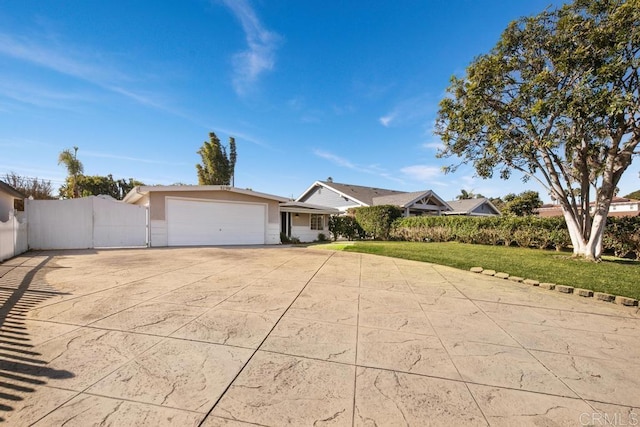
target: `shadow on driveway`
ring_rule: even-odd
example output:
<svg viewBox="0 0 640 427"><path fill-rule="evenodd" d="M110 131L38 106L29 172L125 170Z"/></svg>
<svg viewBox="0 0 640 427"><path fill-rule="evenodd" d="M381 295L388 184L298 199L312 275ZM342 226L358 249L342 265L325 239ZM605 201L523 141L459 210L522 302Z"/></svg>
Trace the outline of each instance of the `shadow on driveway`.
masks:
<svg viewBox="0 0 640 427"><path fill-rule="evenodd" d="M41 354L33 350L27 327L24 320L28 311L40 303L56 295L61 295L65 293L54 291L40 279L52 258L48 256L35 266L26 266L22 264L11 266L0 277L0 301L2 305L0 309L0 422L5 421L2 412L13 411L15 403L24 399L22 394L36 392L36 386L46 385L46 378L66 379L74 376L73 372L52 369L47 366L47 361L40 359Z"/></svg>

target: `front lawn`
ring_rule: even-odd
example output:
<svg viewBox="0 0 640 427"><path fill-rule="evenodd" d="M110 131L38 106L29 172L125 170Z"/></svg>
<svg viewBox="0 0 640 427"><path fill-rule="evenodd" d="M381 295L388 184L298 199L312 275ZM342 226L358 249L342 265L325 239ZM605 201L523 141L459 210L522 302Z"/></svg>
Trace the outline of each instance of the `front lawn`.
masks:
<svg viewBox="0 0 640 427"><path fill-rule="evenodd" d="M400 242L355 242L343 243L339 242L320 246L328 249L367 253L439 264L467 270L472 267L477 266L502 272L515 276L582 288L640 299L640 262L607 257L599 264L571 258L571 253L499 246L472 245L452 242L444 243Z"/></svg>

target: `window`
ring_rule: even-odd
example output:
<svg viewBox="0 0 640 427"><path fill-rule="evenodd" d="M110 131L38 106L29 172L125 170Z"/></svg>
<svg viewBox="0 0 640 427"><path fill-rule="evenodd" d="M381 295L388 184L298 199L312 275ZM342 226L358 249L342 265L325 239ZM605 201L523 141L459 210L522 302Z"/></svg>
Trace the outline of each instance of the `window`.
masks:
<svg viewBox="0 0 640 427"><path fill-rule="evenodd" d="M311 214L310 226L311 230L324 230L324 215L318 214Z"/></svg>

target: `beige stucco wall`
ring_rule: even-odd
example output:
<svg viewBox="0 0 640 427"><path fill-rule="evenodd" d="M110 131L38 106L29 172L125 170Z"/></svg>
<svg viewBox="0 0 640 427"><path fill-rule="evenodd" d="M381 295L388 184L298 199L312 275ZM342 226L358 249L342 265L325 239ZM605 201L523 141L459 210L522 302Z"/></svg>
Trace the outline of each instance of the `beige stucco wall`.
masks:
<svg viewBox="0 0 640 427"><path fill-rule="evenodd" d="M292 224L292 226L299 227L310 227L310 214L302 213L301 213L297 215L299 216L294 216L297 214L291 214Z"/></svg>
<svg viewBox="0 0 640 427"><path fill-rule="evenodd" d="M138 201L137 204L149 204L150 210L150 220L165 220L166 197L190 198L204 200L216 200L233 202L260 203L268 205L268 222L279 224L280 220L279 215L279 203L274 200L266 199L259 197L225 191L182 191L178 192L151 192L148 201L144 198Z"/></svg>
<svg viewBox="0 0 640 427"><path fill-rule="evenodd" d="M302 242L311 242L317 239L319 233L325 234L325 238L330 236L328 228L328 223L329 215L324 215L324 230L310 230L310 214L306 213L299 213L297 218L293 212L291 215L291 236L296 237Z"/></svg>

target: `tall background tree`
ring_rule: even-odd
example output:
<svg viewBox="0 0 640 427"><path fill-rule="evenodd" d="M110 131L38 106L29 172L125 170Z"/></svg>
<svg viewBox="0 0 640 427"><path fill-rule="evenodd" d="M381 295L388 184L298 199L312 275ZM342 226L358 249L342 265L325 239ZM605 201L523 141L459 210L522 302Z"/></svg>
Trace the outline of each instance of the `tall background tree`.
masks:
<svg viewBox="0 0 640 427"><path fill-rule="evenodd" d="M517 195L512 193L508 194L502 198L503 203L501 209L501 213L505 215L522 216L528 216L535 215L536 211L543 204L538 192L528 190Z"/></svg>
<svg viewBox="0 0 640 427"><path fill-rule="evenodd" d="M202 163L196 165L199 185L234 185L234 176L236 160L237 157L235 139L232 137L229 138L229 154L227 154L227 148L220 143L220 141L214 132L209 132L209 142L205 141L200 149L197 153L201 156Z"/></svg>
<svg viewBox="0 0 640 427"><path fill-rule="evenodd" d="M105 176L95 175L91 176L83 175L84 169L83 165L77 157L78 147L73 147L73 152L69 149L63 150L59 155L59 164L63 164L67 168L68 174L65 183L59 189L59 196L66 199L91 196L106 195L118 200L122 200L127 193L136 186L145 184L132 178L128 180L122 179L115 180L111 174Z"/></svg>
<svg viewBox="0 0 640 427"><path fill-rule="evenodd" d="M73 152L69 149L63 150L59 155L58 164L62 164L66 167L68 174L67 181L70 185L70 192L71 198L75 198L79 197L79 192L77 184L78 176L84 172L83 164L77 158L78 146L73 146Z"/></svg>
<svg viewBox="0 0 640 427"><path fill-rule="evenodd" d="M621 177L637 154L640 137L640 0L576 0L571 4L511 23L493 49L472 62L463 78L453 77L446 98L441 101L436 124L436 134L440 135L444 144L440 157L459 156L463 163L471 163L480 177L489 178L496 174L507 180L515 170L538 181L561 206L570 234L575 255L593 259L600 259L605 224L611 201ZM588 213L592 200L596 203L593 217ZM448 170L455 170L458 164L449 165Z"/></svg>
<svg viewBox="0 0 640 427"><path fill-rule="evenodd" d="M116 179L110 174L106 176L95 175L91 176L83 175L78 175L76 178L68 177L65 184L60 187L60 196L63 198L74 198L74 191L76 191L79 197L85 197L93 195L106 195L118 200L122 200L127 193L136 186L144 185L143 183L132 178L127 179ZM75 190L73 186L75 181Z"/></svg>
<svg viewBox="0 0 640 427"><path fill-rule="evenodd" d="M27 177L19 175L11 170L3 176L2 180L28 197L32 197L35 199L54 199L52 185L50 181L33 177Z"/></svg>

